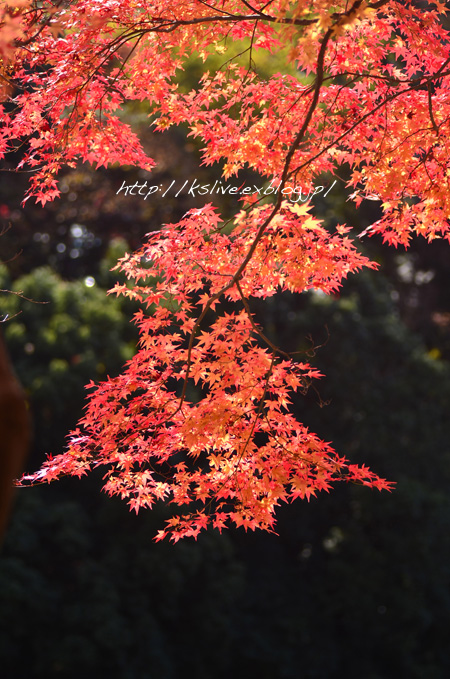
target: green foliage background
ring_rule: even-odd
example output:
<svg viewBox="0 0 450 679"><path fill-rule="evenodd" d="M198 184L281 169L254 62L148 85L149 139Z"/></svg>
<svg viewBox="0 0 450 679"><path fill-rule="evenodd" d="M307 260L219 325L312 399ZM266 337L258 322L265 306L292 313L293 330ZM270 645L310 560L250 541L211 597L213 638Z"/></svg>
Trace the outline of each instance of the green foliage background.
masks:
<svg viewBox="0 0 450 679"><path fill-rule="evenodd" d="M392 286L379 274L365 274L347 284L340 297L275 298L265 312L272 338L289 348L311 351L310 332L316 345L328 340L312 360L328 377L296 405L299 416L337 449L398 483L392 495L346 485L312 500L280 508L278 536L231 531L220 536L214 532L177 545L152 543L152 537L168 513L164 506L134 517L120 501L98 496L101 476L20 491L0 560L0 653L3 677L32 679L110 676L120 678L230 677L366 677L373 679L401 676L435 678L448 677L447 630L449 613L449 444L450 370L448 362L432 358L421 340L405 327L392 300ZM83 385L95 373L117 371L130 349L130 331L121 302L105 295L99 284L88 289L83 280L66 282L49 269L39 268L13 284L27 295L48 299L50 305L31 304L10 295L1 298L2 313L13 313L20 305L22 312L5 327L10 350L35 412L36 440L31 466L50 444L56 453L70 424L79 416L83 401ZM23 350L28 343L36 347L32 355Z"/></svg>

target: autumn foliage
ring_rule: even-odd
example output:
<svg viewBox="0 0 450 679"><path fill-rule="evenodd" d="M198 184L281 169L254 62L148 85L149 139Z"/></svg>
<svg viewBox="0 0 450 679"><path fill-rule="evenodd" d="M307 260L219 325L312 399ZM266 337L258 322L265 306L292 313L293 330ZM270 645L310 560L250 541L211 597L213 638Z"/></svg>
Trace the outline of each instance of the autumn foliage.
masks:
<svg viewBox="0 0 450 679"><path fill-rule="evenodd" d="M352 200L358 205L365 199L378 201L383 214L365 233L380 233L388 244L407 246L413 235L449 238L450 50L445 5L386 0L373 3L330 1L160 0L81 0L70 2L6 2L0 39L4 95L0 149L3 155L20 144L25 150L20 168L34 169L29 194L43 204L59 196L57 178L59 168L85 160L98 166L114 163L134 165L150 171L154 165L120 114L126 101L145 101L156 133L184 122L203 147L203 164L222 163L224 181L247 167L260 174L262 184L275 180L279 190L269 201L243 195L240 210L226 222L209 203L189 213L180 221L150 234L140 251L126 256L118 266L129 280L112 291L138 300L142 307L135 320L141 330L138 351L119 377L94 385L79 428L70 435L66 453L48 459L41 470L22 479L22 483L52 480L66 474L80 475L97 466L106 466L106 492L123 497L135 511L165 499L183 508L156 538L194 536L207 524L221 529L231 524L273 530L275 508L283 501L308 497L342 479L381 489L391 485L363 466L353 465L295 419L289 407L320 374L300 356L286 353L256 321L251 304L279 292L336 291L347 275L374 265L357 250L349 226L341 225L332 232L312 215L311 203L288 200L294 188L308 188L346 168ZM297 75L277 73L265 79L258 74L258 56L281 51ZM206 61L204 74L193 90L187 93L178 85L180 69L193 54ZM212 53L223 55L222 67L209 71L207 58ZM237 40L242 47L240 57L229 58L228 51Z"/></svg>

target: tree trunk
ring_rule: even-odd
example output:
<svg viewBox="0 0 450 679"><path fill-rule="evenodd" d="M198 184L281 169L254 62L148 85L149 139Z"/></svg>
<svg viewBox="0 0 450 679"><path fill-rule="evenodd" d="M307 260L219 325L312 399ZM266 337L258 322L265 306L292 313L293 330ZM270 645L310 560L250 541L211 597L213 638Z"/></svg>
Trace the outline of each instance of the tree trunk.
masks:
<svg viewBox="0 0 450 679"><path fill-rule="evenodd" d="M0 541L4 533L11 505L14 489L14 479L18 477L22 471L30 440L30 422L24 393L18 381L13 372L7 353L3 338L0 333Z"/></svg>

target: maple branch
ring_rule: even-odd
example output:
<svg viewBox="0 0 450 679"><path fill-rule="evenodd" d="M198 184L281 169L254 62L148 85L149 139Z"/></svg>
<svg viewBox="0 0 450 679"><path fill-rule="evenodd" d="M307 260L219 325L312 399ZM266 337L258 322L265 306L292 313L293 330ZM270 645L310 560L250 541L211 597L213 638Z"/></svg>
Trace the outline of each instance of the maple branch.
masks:
<svg viewBox="0 0 450 679"><path fill-rule="evenodd" d="M236 281L236 287L239 293L249 320L254 330L261 338L272 350L274 354L276 353L281 354L287 358L287 360L291 358L290 354L281 349L272 342L255 323L252 316L248 301L244 295L239 281Z"/></svg>
<svg viewBox="0 0 450 679"><path fill-rule="evenodd" d="M281 191L287 180L290 163L305 134L318 103L320 91L324 76L324 62L327 45L333 33L333 28L329 28L324 35L318 54L315 83L313 97L301 128L290 148L285 160L278 197L272 211L260 227L243 261L230 281L207 301L202 312L196 321L190 336L187 355L186 373L179 405L177 411L181 408L185 398L192 357L192 352L195 335L201 323L214 302L218 300L225 292L239 282L261 239L264 232L280 209L282 201L282 195ZM348 13L350 13L361 4L362 0L357 0Z"/></svg>
<svg viewBox="0 0 450 679"><path fill-rule="evenodd" d="M422 90L424 83L432 82L436 80L450 75L450 71L443 71L443 68L450 63L450 59L447 59L436 73L426 76L422 76L420 79L416 78L395 78L390 75L385 75L367 71L356 72L352 71L342 71L326 77L323 82L346 76L352 76L353 80L341 86L346 87L361 78L366 78L384 82L391 86L405 85L410 84L410 90Z"/></svg>
<svg viewBox="0 0 450 679"><path fill-rule="evenodd" d="M14 41L14 47L26 47L37 39L42 32L50 23L53 17L53 14L49 14L40 25L36 33L31 36L25 40L21 40L17 38ZM37 8L31 8L28 13L27 11L24 15L29 13L37 15L38 11ZM55 8L59 8L64 2L64 0L58 0L54 5ZM39 24L40 19L35 19L32 24ZM42 16L44 13L41 9L40 15Z"/></svg>
<svg viewBox="0 0 450 679"><path fill-rule="evenodd" d="M150 30L157 32L171 32L180 26L184 26L215 22L233 22L256 21L261 20L271 23L302 26L309 26L317 23L319 19L299 19L279 18L259 12L257 14L251 15L222 15L206 17L199 17L191 19L161 19L166 22ZM334 14L332 18L340 18L346 14ZM167 24L171 28L164 28Z"/></svg>
<svg viewBox="0 0 450 679"><path fill-rule="evenodd" d="M311 19L303 19L284 17L277 17L266 13L253 7L247 2L243 0L243 4L255 13L247 15L243 14L233 14L222 9L222 14L184 19L169 18L163 17L152 18L152 26L147 28L143 26L133 30L137 32L129 34L129 39L134 39L138 34L151 32L162 33L169 33L174 31L181 26L195 25L218 22L229 22L234 23L248 21L263 21L271 23L306 27L319 23L319 18ZM335 12L330 15L330 18L336 21L336 25L345 18L347 18L358 9L364 0L357 0L350 9L344 12ZM367 5L373 9L377 9L391 0L381 0L380 2ZM202 1L201 4L216 11L218 8ZM271 5L270 1L266 6Z"/></svg>
<svg viewBox="0 0 450 679"><path fill-rule="evenodd" d="M214 492L217 498L219 493L237 473L240 463L253 436L256 425L257 422L263 412L264 405L270 378L273 372L273 368L275 364L275 353L273 353L270 365L266 374L262 395L257 407L250 431L243 447L237 455L237 458L234 464L234 469L220 485L218 489ZM211 507L213 500L211 499L205 507L205 509Z"/></svg>
<svg viewBox="0 0 450 679"><path fill-rule="evenodd" d="M7 293L12 294L22 299L33 303L40 304L47 304L50 302L46 301L39 301L31 299L27 297L20 291L15 291L7 289L0 289L0 293Z"/></svg>
<svg viewBox="0 0 450 679"><path fill-rule="evenodd" d="M296 167L294 171L291 172L289 176L300 171L300 170L309 165L329 150L334 147L343 139L347 136L362 123L373 115L377 111L398 97L416 88L412 87L409 87L405 89L387 96L386 98L367 113L362 116L345 131L316 154L300 165Z"/></svg>
<svg viewBox="0 0 450 679"><path fill-rule="evenodd" d="M250 442L253 436L256 425L259 418L263 411L266 396L270 378L272 374L275 363L275 353L273 353L270 365L265 377L265 381L262 395L258 405L258 408L255 414L250 431L247 438L245 443L241 451L238 456L236 464L234 473L237 473L238 466L241 461Z"/></svg>
<svg viewBox="0 0 450 679"><path fill-rule="evenodd" d="M324 75L324 61L327 45L333 33L333 28L329 28L326 32L322 41L318 55L314 92L313 97L302 126L287 154L281 179L280 190L275 205L268 216L261 225L246 255L231 280L226 284L206 302L202 312L196 321L191 333L188 346L186 372L180 402L176 412L181 408L185 398L192 359L192 352L195 335L201 323L214 302L218 300L224 293L239 282L259 243L266 229L280 209L282 201L282 195L281 191L287 180L289 168L293 156L304 136L311 120L314 111L317 106Z"/></svg>
<svg viewBox="0 0 450 679"><path fill-rule="evenodd" d="M301 460L307 468L311 469L314 467L329 473L331 465L333 473L338 475L338 477L345 480L350 474L348 470L344 473L341 469L341 464L330 459L327 460L328 464L315 460L311 460L307 455L303 455L300 453L294 452L291 450L283 443L278 434L274 434L271 429L271 425L266 413L264 416L269 427L269 431L268 435L272 437L281 448L291 457L297 460ZM359 485L356 480L351 480L355 485ZM364 484L361 480L360 484Z"/></svg>
<svg viewBox="0 0 450 679"><path fill-rule="evenodd" d="M432 125L433 128L436 133L436 134L439 138L439 127L438 127L434 118L432 106L432 103L431 84L429 80L427 84L428 96L428 106L430 118Z"/></svg>
<svg viewBox="0 0 450 679"><path fill-rule="evenodd" d="M437 72L424 77L419 83L415 82L411 79L394 79L389 76L381 76L370 73L362 73L360 74L349 71L344 73L347 75L366 77L380 80L384 80L391 85L396 85L410 83L414 83L404 89L386 96L380 103L353 123L348 129L313 156L297 167L291 172L289 176L295 174L316 160L350 134L359 125L372 116L373 114L384 106L400 96L413 90L420 89L424 79L427 83L427 88L434 81L444 77L450 75L450 71L444 71L445 67L450 63L450 57L448 57L441 65ZM331 78L338 77L344 74L337 74ZM431 119L433 122L432 113L431 109Z"/></svg>

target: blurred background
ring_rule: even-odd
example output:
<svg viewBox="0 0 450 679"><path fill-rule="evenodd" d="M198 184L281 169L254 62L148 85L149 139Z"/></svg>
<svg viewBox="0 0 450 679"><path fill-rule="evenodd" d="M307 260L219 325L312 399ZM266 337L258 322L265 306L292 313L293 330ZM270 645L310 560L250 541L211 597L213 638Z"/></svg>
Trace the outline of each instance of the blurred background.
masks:
<svg viewBox="0 0 450 679"><path fill-rule="evenodd" d="M113 679L341 679L443 679L450 676L448 633L450 619L450 245L445 242L414 241L409 251L388 249L377 239L362 238L361 249L380 264L380 272L365 272L348 280L337 296L283 294L254 309L272 340L289 351L300 351L327 376L294 403L296 416L343 455L398 484L392 494L339 483L331 493L280 507L276 535L230 530L220 535L214 530L176 545L152 542L169 513L164 505L133 515L122 501L101 495L101 471L86 478L19 490L0 554L0 666L2 679L92 679L105 675ZM26 471L35 471L48 453L61 453L66 435L81 417L88 382L117 374L134 352L137 334L130 320L136 309L130 301L105 295L118 278L110 269L125 251L139 247L147 232L180 219L187 209L205 204L205 198L171 194L148 198L116 194L123 183L214 182L221 168L200 168L200 151L183 128L153 136L141 108L129 107L126 112L158 166L151 177L135 168L92 169L82 165L61 177L62 198L44 207L22 202L28 175L12 173L20 157L20 148L3 167L0 188L0 214L5 230L0 239L0 288L22 294L0 293L1 327L17 374L26 391L33 419L34 439ZM376 217L377 203L364 204L357 214L349 203L344 174L326 198L315 196L313 213L330 229L346 221L360 234ZM226 218L237 207L232 195L212 200ZM238 182L261 183L261 179L243 173Z"/></svg>

